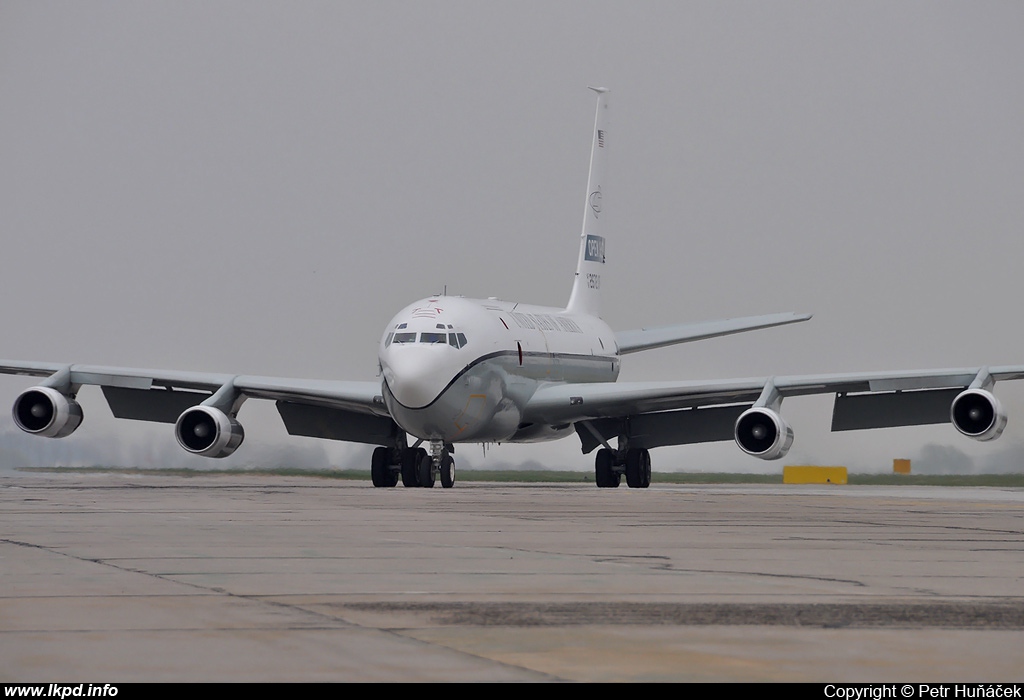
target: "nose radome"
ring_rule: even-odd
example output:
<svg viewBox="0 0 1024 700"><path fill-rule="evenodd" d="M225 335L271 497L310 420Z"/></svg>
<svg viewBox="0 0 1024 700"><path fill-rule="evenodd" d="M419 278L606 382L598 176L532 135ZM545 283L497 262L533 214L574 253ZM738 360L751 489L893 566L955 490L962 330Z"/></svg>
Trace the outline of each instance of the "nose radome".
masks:
<svg viewBox="0 0 1024 700"><path fill-rule="evenodd" d="M384 368L384 377L393 396L399 403L408 408L422 408L433 402L445 387L449 379L444 371L442 358L436 356L433 348L399 348L397 352L390 353Z"/></svg>

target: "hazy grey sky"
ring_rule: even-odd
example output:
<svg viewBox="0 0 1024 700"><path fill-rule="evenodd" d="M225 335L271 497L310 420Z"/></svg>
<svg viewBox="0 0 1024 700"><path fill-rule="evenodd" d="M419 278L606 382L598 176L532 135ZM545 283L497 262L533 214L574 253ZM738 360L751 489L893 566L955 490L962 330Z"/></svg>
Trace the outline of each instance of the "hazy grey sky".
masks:
<svg viewBox="0 0 1024 700"><path fill-rule="evenodd" d="M612 88L609 172L604 200L609 232L606 317L614 329L790 310L815 312L810 323L626 357L622 379L675 379L1024 363L1024 326L1018 318L1024 283L1024 5L1018 2L167 2L0 2L0 295L4 297L0 357L306 377L372 379L378 335L397 308L447 286L448 292L562 305L569 293L583 209L594 102L588 83ZM1024 443L1024 385L997 387L1011 418L1001 442L978 446L947 426L830 435L830 398L789 399L782 408L797 434L787 463L812 462L885 469L893 456L916 457L927 442L953 446L981 462ZM113 421L98 389L81 393L87 420L67 445L110 439L177 450L170 427ZM656 450L653 468L778 470L723 444ZM270 403L249 402L240 414L249 439L229 463L253 462L259 445L309 447L309 439L287 437ZM550 446L500 447L487 460L540 459L554 467L591 469L575 438ZM31 380L1 377L0 398L7 403ZM335 460L364 449L327 445ZM479 447L462 452L481 465Z"/></svg>

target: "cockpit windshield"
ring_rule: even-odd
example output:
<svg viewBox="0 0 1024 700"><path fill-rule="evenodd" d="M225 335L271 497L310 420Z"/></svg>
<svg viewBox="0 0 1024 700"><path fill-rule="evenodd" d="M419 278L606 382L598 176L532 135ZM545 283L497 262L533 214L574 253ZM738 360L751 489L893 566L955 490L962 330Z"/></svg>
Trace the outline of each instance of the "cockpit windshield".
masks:
<svg viewBox="0 0 1024 700"><path fill-rule="evenodd" d="M392 343L397 344L408 344L412 343L449 345L454 348L459 349L465 346L467 342L465 334L452 332L396 332L389 333L385 341L385 347L389 347Z"/></svg>

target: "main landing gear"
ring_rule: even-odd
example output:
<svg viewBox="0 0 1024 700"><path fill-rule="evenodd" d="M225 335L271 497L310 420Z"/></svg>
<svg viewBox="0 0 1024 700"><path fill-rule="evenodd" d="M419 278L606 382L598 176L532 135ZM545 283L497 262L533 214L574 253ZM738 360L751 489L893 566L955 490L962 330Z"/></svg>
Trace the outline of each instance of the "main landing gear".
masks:
<svg viewBox="0 0 1024 700"><path fill-rule="evenodd" d="M631 488L648 488L651 482L651 461L649 451L645 449L632 448L621 451L606 448L598 450L596 458L595 469L596 483L598 487L607 488L615 488L619 486L622 475L625 474L627 485Z"/></svg>
<svg viewBox="0 0 1024 700"><path fill-rule="evenodd" d="M436 477L440 479L443 488L452 488L455 482L455 463L451 453L455 451L453 446L439 441L431 441L430 452L420 447L404 447L399 449L379 447L374 450L371 463L371 477L374 487L395 487L400 477L404 487L418 487L433 488Z"/></svg>

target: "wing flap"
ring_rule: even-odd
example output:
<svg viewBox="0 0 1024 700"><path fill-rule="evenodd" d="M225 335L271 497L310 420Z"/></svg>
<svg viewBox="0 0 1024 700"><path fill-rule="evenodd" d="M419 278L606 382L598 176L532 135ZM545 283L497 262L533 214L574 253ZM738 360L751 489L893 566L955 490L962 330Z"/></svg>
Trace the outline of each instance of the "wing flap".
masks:
<svg viewBox="0 0 1024 700"><path fill-rule="evenodd" d="M399 433L400 429L390 417L385 417L336 408L283 401L277 401L276 406L289 434L318 438L378 445L392 444Z"/></svg>
<svg viewBox="0 0 1024 700"><path fill-rule="evenodd" d="M650 449L657 447L733 440L735 423L739 416L751 404L742 404L640 414L625 418L607 418L576 422L574 426L581 441L583 453L588 453L602 444L601 437L604 442L612 442L620 435L627 436L631 447Z"/></svg>
<svg viewBox="0 0 1024 700"><path fill-rule="evenodd" d="M834 405L831 431L842 431L948 423L950 419L950 408L953 401L963 388L958 388L855 395L837 394Z"/></svg>
<svg viewBox="0 0 1024 700"><path fill-rule="evenodd" d="M211 396L207 393L188 391L173 391L165 389L137 389L103 385L102 391L115 418L174 424L182 412L201 403Z"/></svg>

